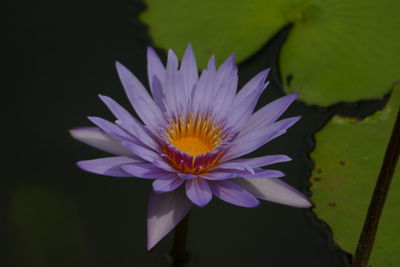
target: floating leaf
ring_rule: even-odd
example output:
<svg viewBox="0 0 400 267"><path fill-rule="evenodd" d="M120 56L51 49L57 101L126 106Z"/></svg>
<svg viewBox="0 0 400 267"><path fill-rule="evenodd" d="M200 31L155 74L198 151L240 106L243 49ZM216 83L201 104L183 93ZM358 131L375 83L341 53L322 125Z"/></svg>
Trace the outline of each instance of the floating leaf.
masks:
<svg viewBox="0 0 400 267"><path fill-rule="evenodd" d="M239 62L253 54L265 44L276 33L286 25L293 23L293 27L286 42L282 48L280 63L285 92L300 91L300 99L310 104L329 105L344 101L348 102L382 97L387 92L394 82L400 80L399 68L400 64L400 35L398 34L400 26L400 17L397 12L400 8L400 0L366 0L362 1L350 0L346 1L332 0L269 0L228 1L220 0L172 0L168 1L156 0L146 0L148 9L141 16L142 20L148 24L150 34L156 46L166 49L171 48L181 54L189 41L193 44L201 67L205 66L206 61L214 52L220 61L236 50Z"/></svg>
<svg viewBox="0 0 400 267"><path fill-rule="evenodd" d="M386 94L395 82L400 80L400 54L400 36L399 32L400 24L400 0L385 0L381 1L371 0L358 1L352 0L345 1L331 0L318 1L314 0L308 4L300 5L297 12L293 12L292 19L295 24L282 50L281 57L281 69L286 92L300 92L300 99L310 104L316 104L325 106L337 103L342 101L353 102L363 99L379 98Z"/></svg>
<svg viewBox="0 0 400 267"><path fill-rule="evenodd" d="M315 161L315 168L312 174L312 198L315 204L315 211L319 218L328 223L332 230L335 242L341 247L350 253L354 253L380 169L398 110L400 105L400 85L393 90L390 100L384 109L361 121L343 117L335 116L316 136L316 150L310 155ZM378 267L400 266L400 229L398 224L400 220L399 208L400 204L400 169L397 165L397 170L394 177L382 215L370 261L371 266Z"/></svg>
<svg viewBox="0 0 400 267"><path fill-rule="evenodd" d="M229 1L221 0L204 1L192 0L172 0L168 1L158 0L146 0L147 9L141 16L142 20L148 24L150 35L153 39L155 45L166 49L172 48L181 55L188 42L192 43L200 66L204 66L211 55L215 53L219 61L223 60L233 52L237 52L237 60L240 61L248 57L263 46L275 33L288 22L281 10L292 1L236 0Z"/></svg>
<svg viewBox="0 0 400 267"><path fill-rule="evenodd" d="M85 266L86 263L83 251L83 241L79 224L77 218L77 211L70 200L60 192L41 187L31 186L26 186L18 189L15 193L13 201L13 218L20 238L25 249L26 255L21 259L31 266Z"/></svg>

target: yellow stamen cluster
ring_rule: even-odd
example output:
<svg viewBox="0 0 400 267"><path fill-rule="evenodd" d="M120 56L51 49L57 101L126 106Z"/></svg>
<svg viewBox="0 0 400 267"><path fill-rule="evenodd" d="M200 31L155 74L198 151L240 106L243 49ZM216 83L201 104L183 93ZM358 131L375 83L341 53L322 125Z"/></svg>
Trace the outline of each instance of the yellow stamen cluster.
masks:
<svg viewBox="0 0 400 267"><path fill-rule="evenodd" d="M207 116L196 116L188 115L185 117L174 120L167 128L166 133L169 142L179 150L195 157L199 155L214 151L220 144L223 137L223 133L220 127Z"/></svg>

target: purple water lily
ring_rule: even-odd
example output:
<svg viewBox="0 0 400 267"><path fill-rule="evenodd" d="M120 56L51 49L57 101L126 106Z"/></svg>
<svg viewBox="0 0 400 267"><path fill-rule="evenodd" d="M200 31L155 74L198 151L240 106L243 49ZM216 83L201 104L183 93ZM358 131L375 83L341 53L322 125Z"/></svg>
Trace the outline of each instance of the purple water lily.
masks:
<svg viewBox="0 0 400 267"><path fill-rule="evenodd" d="M162 63L152 48L148 48L148 76L151 92L151 96L137 78L117 61L116 65L119 76L129 100L141 121L137 120L126 110L111 98L100 95L101 99L107 106L116 118L115 123L96 117L88 117L97 126L72 129L70 135L82 142L115 155L116 156L78 162L79 168L93 173L118 177L135 177L154 180L148 208L148 236L147 249L151 249L187 215L194 205L203 207L209 203L213 195L229 203L244 207L256 207L259 203L258 198L290 206L305 208L312 206L304 195L279 179L285 175L280 171L260 168L276 163L290 161L287 155L273 155L251 158L238 158L259 148L273 139L285 133L301 117L294 117L278 120L281 115L297 97L296 93L281 97L253 113L258 99L268 84L265 80L269 70L263 71L250 80L241 90L237 92L238 76L233 54L217 70L213 56L209 60L207 68L199 75L192 47L189 45L179 66L178 60L173 51L169 50L166 68Z"/></svg>

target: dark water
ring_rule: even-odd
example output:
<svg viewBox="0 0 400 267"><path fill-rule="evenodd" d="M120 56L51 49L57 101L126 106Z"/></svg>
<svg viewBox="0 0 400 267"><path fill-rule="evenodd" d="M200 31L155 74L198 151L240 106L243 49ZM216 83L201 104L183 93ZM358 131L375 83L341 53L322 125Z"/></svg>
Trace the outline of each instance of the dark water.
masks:
<svg viewBox="0 0 400 267"><path fill-rule="evenodd" d="M145 253L147 197L151 186L147 180L121 179L93 175L79 170L73 163L79 160L95 158L106 155L71 139L66 131L71 127L89 125L85 117L91 115L112 118L96 95L101 94L112 96L122 104L128 106L114 68L114 60L122 61L141 81L146 81L146 47L152 43L144 26L137 21L137 13L144 8L143 4L129 0L117 1L30 1L24 0L5 4L9 8L4 38L7 48L5 58L9 59L7 77L2 89L3 125L1 149L4 156L1 193L3 221L1 266L171 266L167 257L173 237L169 235L150 253ZM215 199L205 209L195 208L190 217L188 246L191 252L187 266L207 266L332 267L349 266L347 253L333 246L331 231L310 210L298 209L267 202L254 209L238 208ZM284 153L293 158L292 162L280 164L277 168L287 173L286 181L309 195L307 179L314 163L307 156L314 146L312 134L323 126L334 113L350 114L362 117L383 105L383 100L355 104L343 104L325 109L296 102L284 116L301 114L304 118L285 135L265 146L252 155ZM291 28L286 28L253 57L240 65L241 84L266 67L272 67L271 84L261 99L259 107L282 95L277 64L278 50ZM159 50L164 59L166 52Z"/></svg>

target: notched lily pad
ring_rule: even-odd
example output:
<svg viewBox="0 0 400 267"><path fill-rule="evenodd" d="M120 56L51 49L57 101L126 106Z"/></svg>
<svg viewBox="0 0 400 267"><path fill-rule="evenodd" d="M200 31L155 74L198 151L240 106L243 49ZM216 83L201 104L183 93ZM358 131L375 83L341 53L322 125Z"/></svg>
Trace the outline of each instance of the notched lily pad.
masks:
<svg viewBox="0 0 400 267"><path fill-rule="evenodd" d="M379 98L386 94L395 82L400 80L399 68L400 64L400 37L399 33L400 19L398 12L400 8L400 0L366 0L362 1L352 0L345 1L333 0L273 0L269 1L257 0L240 1L208 0L201 1L193 0L145 0L147 8L140 18L149 26L149 32L156 46L166 49L171 48L182 55L187 42L191 42L195 48L200 68L204 67L209 57L215 53L219 62L236 50L238 63L252 55L286 25L293 23L293 27L282 49L280 63L285 92L299 92L301 100L309 104L327 106L340 102L354 102L363 99Z"/></svg>
<svg viewBox="0 0 400 267"><path fill-rule="evenodd" d="M332 228L334 241L342 248L350 253L354 253L367 211L374 187L378 176L400 103L400 86L396 86L393 91L389 101L384 109L361 121L350 118L335 116L321 131L316 134L316 149L311 155L315 162L315 168L312 173L311 179L313 192L312 199L315 204L315 213ZM400 266L400 229L398 225L400 218L399 208L400 204L400 169L398 165L383 212L370 260L370 265L378 267Z"/></svg>
<svg viewBox="0 0 400 267"><path fill-rule="evenodd" d="M140 18L148 25L150 34L156 46L166 49L173 48L178 54L182 55L187 43L191 42L195 50L200 67L204 67L209 57L214 53L218 62L228 57L233 52L237 52L237 61L241 61L251 55L259 49L280 29L287 23L286 15L281 12L290 1L275 1L253 0L244 1L238 0L229 1L221 0L204 1L190 0L173 0L169 1L157 0L146 0L147 8Z"/></svg>
<svg viewBox="0 0 400 267"><path fill-rule="evenodd" d="M359 1L351 0L347 1L327 0L322 1L306 1L290 14L290 20L294 22L294 26L287 40L282 49L281 58L281 67L285 89L288 93L293 91L300 92L300 99L310 104L316 104L326 106L343 101L348 102L355 102L362 99L370 99L379 98L386 94L396 81L400 80L399 68L400 64L400 35L398 34L400 25L400 17L397 12L400 8L400 1L394 0L377 1L373 0ZM293 73L291 83L287 82L285 77Z"/></svg>

